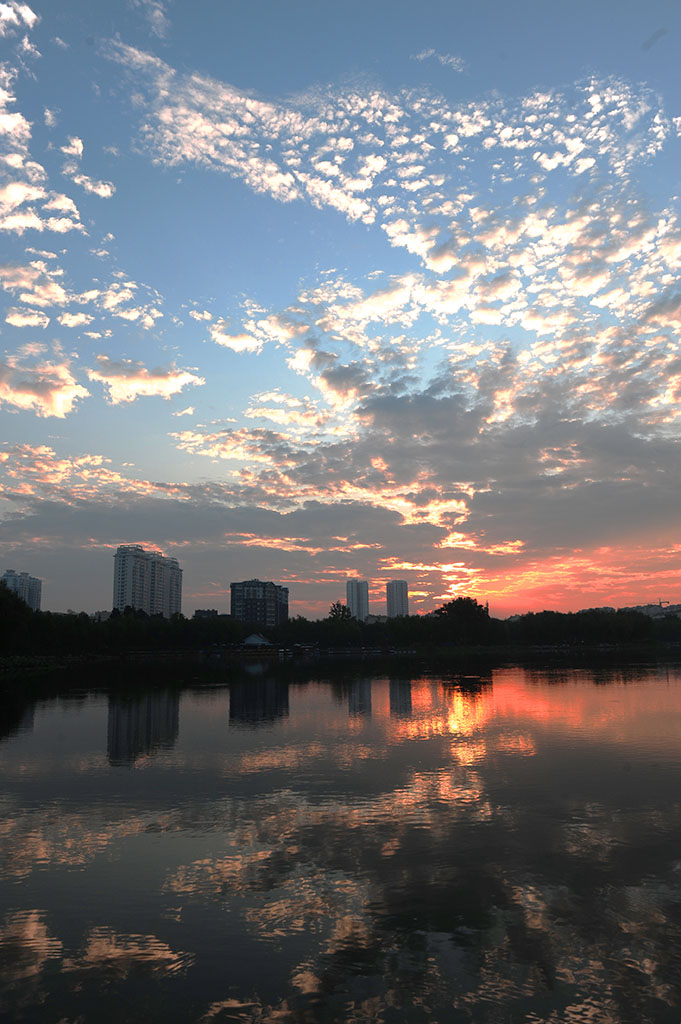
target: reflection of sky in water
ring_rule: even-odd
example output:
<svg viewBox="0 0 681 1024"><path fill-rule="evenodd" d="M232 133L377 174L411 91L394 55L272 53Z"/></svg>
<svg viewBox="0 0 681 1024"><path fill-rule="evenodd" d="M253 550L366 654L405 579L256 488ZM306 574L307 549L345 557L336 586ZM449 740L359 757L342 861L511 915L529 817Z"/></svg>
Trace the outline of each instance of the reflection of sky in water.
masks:
<svg viewBox="0 0 681 1024"><path fill-rule="evenodd" d="M388 1021L678 1022L681 992L681 673L659 669L614 673L530 673L512 669L460 680L348 677L343 681L289 683L267 675L226 688L48 701L12 714L1 742L0 860L0 1015L9 1020Z"/></svg>

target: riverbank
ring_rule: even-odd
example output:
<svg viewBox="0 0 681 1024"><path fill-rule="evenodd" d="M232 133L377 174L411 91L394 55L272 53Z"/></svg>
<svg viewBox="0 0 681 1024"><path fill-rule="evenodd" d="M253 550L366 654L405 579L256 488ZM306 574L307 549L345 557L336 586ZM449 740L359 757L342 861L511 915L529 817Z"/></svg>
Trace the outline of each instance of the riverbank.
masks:
<svg viewBox="0 0 681 1024"><path fill-rule="evenodd" d="M118 654L20 655L0 657L0 695L27 691L62 691L69 688L187 685L212 679L223 683L235 679L274 674L284 677L290 674L346 674L371 664L371 673L384 672L389 675L439 674L478 675L496 668L516 666L539 669L555 667L576 668L627 665L681 663L681 642L654 644L500 645L496 646L442 645L434 647L383 650L379 648L269 648L257 650L239 648L155 651L132 651Z"/></svg>

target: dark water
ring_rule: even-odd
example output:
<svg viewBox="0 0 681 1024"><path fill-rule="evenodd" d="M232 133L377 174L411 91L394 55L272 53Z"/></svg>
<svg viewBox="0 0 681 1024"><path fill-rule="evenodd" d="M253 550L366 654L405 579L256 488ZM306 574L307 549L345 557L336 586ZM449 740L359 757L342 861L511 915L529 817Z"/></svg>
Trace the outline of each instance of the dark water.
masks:
<svg viewBox="0 0 681 1024"><path fill-rule="evenodd" d="M388 1022L675 1022L681 1020L681 669L653 668L604 673L495 670L488 678L368 678L291 683L266 672L233 686L120 694L95 692L47 700L5 715L0 751L0 1018L54 1024L119 1021Z"/></svg>

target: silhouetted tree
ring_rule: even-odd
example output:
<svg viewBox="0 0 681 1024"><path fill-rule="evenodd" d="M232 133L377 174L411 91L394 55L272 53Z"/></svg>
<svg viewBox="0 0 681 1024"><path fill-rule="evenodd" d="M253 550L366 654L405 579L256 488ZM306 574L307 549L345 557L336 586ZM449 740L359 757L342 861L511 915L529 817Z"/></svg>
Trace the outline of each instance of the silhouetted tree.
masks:
<svg viewBox="0 0 681 1024"><path fill-rule="evenodd" d="M32 619L35 614L29 606L21 598L8 588L4 582L0 580L0 650L6 653L24 653L30 642Z"/></svg>
<svg viewBox="0 0 681 1024"><path fill-rule="evenodd" d="M489 638L489 615L487 609L472 597L459 597L445 604L435 612L436 619L440 621L443 637L451 642L476 644L483 642Z"/></svg>
<svg viewBox="0 0 681 1024"><path fill-rule="evenodd" d="M328 617L314 622L299 615L267 633L269 639L280 645L315 644L324 647L418 648L424 650L450 645L572 646L576 645L681 643L681 618L671 615L655 620L635 610L590 609L574 613L544 611L502 621L490 618L486 607L471 597L460 597L445 604L432 615L400 617L369 624L357 621L339 600L330 606ZM15 594L0 582L0 655L110 653L134 651L186 650L241 643L252 627L227 617L188 619L179 614L167 619L128 607L103 621L93 621L84 613L34 612Z"/></svg>
<svg viewBox="0 0 681 1024"><path fill-rule="evenodd" d="M332 603L329 610L329 619L334 620L349 620L352 618L352 614L349 608L340 601Z"/></svg>

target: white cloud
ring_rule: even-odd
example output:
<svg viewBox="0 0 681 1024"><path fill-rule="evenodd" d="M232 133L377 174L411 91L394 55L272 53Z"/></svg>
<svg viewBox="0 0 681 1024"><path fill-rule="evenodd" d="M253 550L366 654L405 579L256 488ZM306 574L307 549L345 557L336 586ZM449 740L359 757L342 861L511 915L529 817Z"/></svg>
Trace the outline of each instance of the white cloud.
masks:
<svg viewBox="0 0 681 1024"><path fill-rule="evenodd" d="M82 140L78 137L74 136L68 139L67 143L62 146L61 150L64 154L72 156L78 159L82 157L84 149L84 145Z"/></svg>
<svg viewBox="0 0 681 1024"><path fill-rule="evenodd" d="M21 40L17 48L17 51L20 57L31 57L35 59L40 58L42 55L35 45L29 40L28 36L24 36Z"/></svg>
<svg viewBox="0 0 681 1024"><path fill-rule="evenodd" d="M80 222L68 217L49 217L44 222L45 229L58 234L66 233L73 230L78 231L85 231L84 227Z"/></svg>
<svg viewBox="0 0 681 1024"><path fill-rule="evenodd" d="M235 352L260 352L263 342L259 338L247 333L242 333L232 334L227 332L225 320L219 320L209 328L209 334L212 341L221 346L229 348Z"/></svg>
<svg viewBox="0 0 681 1024"><path fill-rule="evenodd" d="M74 328L90 324L95 319L92 315L81 312L72 313L66 312L58 316L58 322L63 326Z"/></svg>
<svg viewBox="0 0 681 1024"><path fill-rule="evenodd" d="M131 402L142 396L158 396L168 399L182 390L185 386L205 384L205 380L194 373L174 367L148 369L142 363L127 359L116 361L105 355L100 355L96 357L97 368L88 371L89 379L102 383L108 392L108 400L113 405Z"/></svg>
<svg viewBox="0 0 681 1024"><path fill-rule="evenodd" d="M55 210L73 215L75 218L79 218L79 212L75 203L71 198L61 193L50 193L47 201L43 203L43 210Z"/></svg>
<svg viewBox="0 0 681 1024"><path fill-rule="evenodd" d="M334 208L349 220L381 225L392 244L418 256L429 270L446 275L452 271L466 247L476 247L483 229L475 219L476 198L467 179L474 165L482 192L495 191L502 182L521 181L535 196L554 175L567 172L577 178L589 174L624 180L626 169L660 150L668 127L655 96L615 79L582 82L569 89L538 92L510 104L496 96L452 106L427 93L407 92L392 95L375 90L330 91L291 103L268 102L227 84L195 74L180 74L162 60L112 41L104 52L129 70L146 99L141 140L156 160L170 167L190 163L227 173L283 202L306 198L313 206ZM432 59L457 64L453 56L426 49L415 56L421 60ZM529 239L529 217L524 231Z"/></svg>
<svg viewBox="0 0 681 1024"><path fill-rule="evenodd" d="M21 235L24 231L31 230L43 230L44 226L43 222L33 209L26 209L28 210L12 212L0 217L0 230L12 232Z"/></svg>
<svg viewBox="0 0 681 1024"><path fill-rule="evenodd" d="M81 187L87 192L98 196L101 198L110 198L115 194L116 189L113 183L105 181L99 181L92 179L86 175L81 173L75 173L70 175L73 182Z"/></svg>
<svg viewBox="0 0 681 1024"><path fill-rule="evenodd" d="M0 162L4 163L9 181L0 189L0 230L20 235L29 230L50 231L61 234L73 230L82 231L83 227L79 220L78 212L73 204L69 209L70 217L54 217L49 214L49 210L58 208L55 202L57 195L44 187L48 176L43 166L31 158L29 148L31 137L31 124L20 112L10 109L17 100L13 92L17 71L3 64L0 68L0 144L4 143L8 151L0 155ZM15 5L9 13L30 18L24 5Z"/></svg>
<svg viewBox="0 0 681 1024"><path fill-rule="evenodd" d="M70 299L68 293L58 281L45 277L34 282L29 290L20 292L19 297L22 302L30 303L43 307L48 307L54 305L65 305Z"/></svg>
<svg viewBox="0 0 681 1024"><path fill-rule="evenodd" d="M96 299L97 305L103 310L118 318L131 323L136 323L147 331L152 328L157 320L163 317L162 311L158 309L156 303L160 301L160 296L148 288L148 301L142 303L138 294L140 287L137 283L128 279L124 279L111 283L104 292L95 292L92 297Z"/></svg>
<svg viewBox="0 0 681 1024"><path fill-rule="evenodd" d="M142 12L149 25L152 34L161 39L165 39L168 35L170 28L170 22L167 16L168 3L162 2L162 0L131 0L132 6Z"/></svg>
<svg viewBox="0 0 681 1024"><path fill-rule="evenodd" d="M431 48L425 49L414 55L410 58L419 62L432 59L449 68L460 73L465 70L466 64L462 58L454 55L440 53Z"/></svg>
<svg viewBox="0 0 681 1024"><path fill-rule="evenodd" d="M17 0L4 0L0 5L0 37L10 35L14 29L28 28L32 29L41 18L28 5Z"/></svg>
<svg viewBox="0 0 681 1024"><path fill-rule="evenodd" d="M75 136L69 138L67 143L61 147L61 151L66 155L73 158L64 165L62 173L87 192L103 198L110 198L117 192L112 182L96 180L83 173L79 169L79 162L83 155L84 147L82 140Z"/></svg>
<svg viewBox="0 0 681 1024"><path fill-rule="evenodd" d="M24 181L14 181L0 188L0 215L4 215L8 212L17 208L25 203L44 198L46 194L44 187L34 185Z"/></svg>
<svg viewBox="0 0 681 1024"><path fill-rule="evenodd" d="M72 412L77 399L89 396L88 391L75 380L68 360L54 361L26 360L17 355L0 362L0 402L20 410L34 412L41 417L52 417L63 418Z"/></svg>
<svg viewBox="0 0 681 1024"><path fill-rule="evenodd" d="M50 322L50 318L42 311L16 308L8 309L5 322L13 326L20 327L35 327L46 328Z"/></svg>

